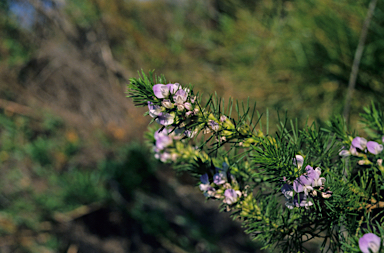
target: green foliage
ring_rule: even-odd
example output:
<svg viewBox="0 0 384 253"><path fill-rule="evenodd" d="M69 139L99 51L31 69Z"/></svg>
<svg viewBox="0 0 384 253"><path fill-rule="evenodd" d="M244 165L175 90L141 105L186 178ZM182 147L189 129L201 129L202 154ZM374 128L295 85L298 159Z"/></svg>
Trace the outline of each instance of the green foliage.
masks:
<svg viewBox="0 0 384 253"><path fill-rule="evenodd" d="M175 117L170 122L162 123L154 112L149 113L161 126L157 133L148 135L149 140L154 146L155 157L164 162L173 162L177 171L188 171L193 175L201 178L200 188L206 197L222 201L222 210L233 210L232 216L243 221L247 233L251 234L254 238L263 242L266 248L278 247L282 252L298 252L307 251L304 243L315 238L323 238L321 249L324 252L340 250L347 241L364 226L375 224L382 227L382 219L384 198L382 189L384 168L382 164L382 141L383 112L379 111L374 104L361 115L373 139L370 144L365 140L360 142L360 137L351 136L342 117L331 120L327 129L321 128L314 124L298 127L298 122L286 119L281 120L276 133L268 133L269 119L267 114L265 135L261 129L261 115L254 119L255 107L250 108L249 101L245 104L230 101L226 111L222 99L211 95L204 106L198 92L194 100L194 91L180 87L180 94L186 94L182 101L191 101L192 105L188 108L176 106L181 98L173 91L161 94L156 91L161 86L143 73L141 79L132 79L128 87L129 97L135 98L135 104L142 105L148 103L156 104L159 111L164 114L174 113ZM197 140L190 133L201 134L201 144L194 150L188 140ZM146 96L133 96L141 92ZM232 107L237 114L232 116ZM282 194L286 198L283 206ZM144 87L141 80L147 80ZM166 85L160 89L168 89ZM371 148L376 145L375 151Z"/></svg>

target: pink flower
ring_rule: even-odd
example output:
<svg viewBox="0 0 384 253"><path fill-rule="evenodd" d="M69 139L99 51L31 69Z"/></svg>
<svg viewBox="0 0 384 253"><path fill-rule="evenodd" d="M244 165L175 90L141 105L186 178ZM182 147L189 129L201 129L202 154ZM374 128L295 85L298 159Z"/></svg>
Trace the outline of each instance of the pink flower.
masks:
<svg viewBox="0 0 384 253"><path fill-rule="evenodd" d="M367 143L367 140L365 138L359 137L355 137L352 142L353 147L360 149L362 151L364 151L366 147Z"/></svg>
<svg viewBox="0 0 384 253"><path fill-rule="evenodd" d="M169 96L170 90L169 92L169 87L167 85L161 84L157 84L153 86L153 90L156 97L159 98L167 98Z"/></svg>
<svg viewBox="0 0 384 253"><path fill-rule="evenodd" d="M167 126L173 124L175 116L171 114L167 113L160 113L157 118L156 121L158 123L164 126Z"/></svg>
<svg viewBox="0 0 384 253"><path fill-rule="evenodd" d="M378 143L373 141L369 141L366 146L367 146L368 151L373 154L376 155L382 152L383 150L383 145L379 144Z"/></svg>
<svg viewBox="0 0 384 253"><path fill-rule="evenodd" d="M359 239L359 246L360 250L364 253L368 253L372 252L375 253L379 252L380 248L381 241L380 237L372 233L368 233L364 235Z"/></svg>
<svg viewBox="0 0 384 253"><path fill-rule="evenodd" d="M156 105L155 105L151 102L148 101L149 115L153 118L159 115L160 115L162 110L160 106Z"/></svg>
<svg viewBox="0 0 384 253"><path fill-rule="evenodd" d="M225 189L224 196L225 197L224 202L229 205L230 205L236 202L237 202L238 196L238 195L235 190L231 189L227 189L226 191Z"/></svg>
<svg viewBox="0 0 384 253"><path fill-rule="evenodd" d="M157 84L153 86L153 90L156 97L159 98L167 98L170 94L174 94L178 89L179 91L180 85L177 83L173 84L166 84L168 85L161 84Z"/></svg>

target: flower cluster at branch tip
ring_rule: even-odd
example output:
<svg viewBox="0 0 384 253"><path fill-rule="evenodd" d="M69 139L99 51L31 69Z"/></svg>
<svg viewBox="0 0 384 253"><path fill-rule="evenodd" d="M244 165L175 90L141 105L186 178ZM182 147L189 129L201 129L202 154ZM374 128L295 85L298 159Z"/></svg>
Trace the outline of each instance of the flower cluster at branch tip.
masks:
<svg viewBox="0 0 384 253"><path fill-rule="evenodd" d="M381 245L381 238L378 236L372 233L366 233L368 234L364 234L359 240L359 246L360 250L364 253L370 253L370 252L374 253L378 253L380 249Z"/></svg>
<svg viewBox="0 0 384 253"><path fill-rule="evenodd" d="M156 122L164 126L169 126L175 123L175 121L180 113L183 112L183 116L190 116L196 114L199 110L192 105L195 103L196 98L190 96L190 90L186 88L182 88L180 84L176 83L172 84L154 84L153 89L154 94L157 99L161 100L161 106L148 101L149 115L154 118L156 118ZM188 112L184 113L185 109Z"/></svg>
<svg viewBox="0 0 384 253"><path fill-rule="evenodd" d="M365 138L361 137L355 137L352 141L351 145L349 149L350 150L341 150L339 154L339 155L344 157L352 155L355 156L363 156L368 151L370 154L377 155L383 151L383 145L378 143L379 142L371 141L367 141ZM384 142L384 137L383 135L382 142L383 144Z"/></svg>
<svg viewBox="0 0 384 253"><path fill-rule="evenodd" d="M330 198L333 192L324 190L325 177L320 177L321 173L321 169L318 167L314 169L310 166L308 164L305 168L306 172L294 180L293 184L285 179L284 180L286 183L283 185L281 190L287 201L285 204L289 209L293 209L295 207L303 207L307 208L313 205L312 199L318 196L318 192L321 192L321 198ZM303 165L305 159L300 155L296 155L292 160L293 164L300 169Z"/></svg>
<svg viewBox="0 0 384 253"><path fill-rule="evenodd" d="M214 182L210 183L208 174L203 174L200 178L201 182L199 186L200 190L203 191L204 195L207 197L215 198L219 199L223 199L223 202L229 205L236 203L243 194L239 189L239 186L234 176L228 173L228 169L229 167L227 163L223 162L222 168L216 168L216 172L213 176L213 181ZM229 176L230 182L228 179Z"/></svg>

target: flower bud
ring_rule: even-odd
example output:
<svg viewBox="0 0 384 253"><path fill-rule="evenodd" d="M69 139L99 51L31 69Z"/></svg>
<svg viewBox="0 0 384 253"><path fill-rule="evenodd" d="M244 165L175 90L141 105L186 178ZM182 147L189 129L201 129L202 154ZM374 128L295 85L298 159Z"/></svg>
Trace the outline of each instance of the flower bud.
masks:
<svg viewBox="0 0 384 253"><path fill-rule="evenodd" d="M193 109L193 107L191 103L186 102L185 104L184 102L184 106L188 111L192 111Z"/></svg>
<svg viewBox="0 0 384 253"><path fill-rule="evenodd" d="M172 109L174 106L170 100L168 99L164 99L162 102L162 104L165 108Z"/></svg>

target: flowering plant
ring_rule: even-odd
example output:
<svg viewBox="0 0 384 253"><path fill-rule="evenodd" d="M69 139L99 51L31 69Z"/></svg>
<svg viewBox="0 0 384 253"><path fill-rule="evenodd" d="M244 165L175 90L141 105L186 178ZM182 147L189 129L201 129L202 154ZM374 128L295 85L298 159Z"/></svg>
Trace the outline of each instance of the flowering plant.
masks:
<svg viewBox="0 0 384 253"><path fill-rule="evenodd" d="M195 94L192 86L186 86L175 83L167 83L164 76L156 77L142 73L141 77L131 79L128 88L128 95L137 106L148 106L148 114L161 126L149 135L156 158L166 163L172 163L177 171L188 171L197 179L199 188L207 198L221 201L223 210L230 211L233 217L242 221L247 233L257 240L263 241L266 248L280 248L281 252L306 252L305 242L315 238L322 238L321 251L326 252L346 251L379 252L384 236L383 224L384 214L383 157L384 115L373 104L361 115L366 126L369 141L348 130L342 117L331 118L327 128L319 128L316 124L308 125L300 130L291 120L285 119L281 121L275 134L270 134L267 127L263 132L261 117L253 107L230 100L228 106L224 107L224 101L216 96L210 96L205 104L199 93ZM232 115L234 106L236 114Z"/></svg>

